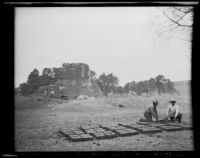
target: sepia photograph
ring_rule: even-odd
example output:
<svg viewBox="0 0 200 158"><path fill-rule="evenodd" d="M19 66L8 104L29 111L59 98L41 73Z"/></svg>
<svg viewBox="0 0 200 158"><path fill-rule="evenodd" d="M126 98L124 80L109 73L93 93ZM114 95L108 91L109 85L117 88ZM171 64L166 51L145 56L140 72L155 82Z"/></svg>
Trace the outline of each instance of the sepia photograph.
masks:
<svg viewBox="0 0 200 158"><path fill-rule="evenodd" d="M191 79L192 37L193 28L194 6L189 6L147 6L113 7L15 7L14 32L14 47L15 61L14 70L15 74L14 93L14 126L15 152L60 151L194 151L194 142L192 112Z"/></svg>

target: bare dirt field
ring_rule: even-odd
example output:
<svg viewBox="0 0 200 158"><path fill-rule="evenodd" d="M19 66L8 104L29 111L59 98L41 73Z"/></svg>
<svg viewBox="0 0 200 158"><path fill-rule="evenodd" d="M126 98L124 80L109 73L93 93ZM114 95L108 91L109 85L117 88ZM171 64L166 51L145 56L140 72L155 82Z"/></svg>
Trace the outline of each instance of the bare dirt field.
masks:
<svg viewBox="0 0 200 158"><path fill-rule="evenodd" d="M63 127L77 128L82 125L93 124L104 124L127 123L133 123L138 121L140 117L143 117L143 112L146 106L151 103L154 98L158 99L159 102L158 111L160 118L164 117L168 106L168 102L171 96L167 95L163 95L155 97L136 96L130 99L126 95L122 96L115 96L107 98L94 98L86 100L61 101L58 103L54 102L51 112L45 102L41 107L23 109L21 108L15 110L15 147L16 151L153 151L175 151L184 150L189 151L194 150L193 145L193 134L192 130L187 130L172 132L163 132L155 134L141 134L132 136L120 137L106 140L96 140L80 142L70 142L63 136L58 133L59 129ZM173 97L176 99L181 111L183 114L183 121L191 122L191 107L189 95L178 95ZM118 104L123 104L125 107L119 107Z"/></svg>

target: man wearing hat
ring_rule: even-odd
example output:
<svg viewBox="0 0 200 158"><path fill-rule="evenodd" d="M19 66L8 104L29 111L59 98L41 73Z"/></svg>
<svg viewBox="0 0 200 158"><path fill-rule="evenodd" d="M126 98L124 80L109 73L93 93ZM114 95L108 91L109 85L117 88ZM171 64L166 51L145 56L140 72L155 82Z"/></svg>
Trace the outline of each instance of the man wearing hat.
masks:
<svg viewBox="0 0 200 158"><path fill-rule="evenodd" d="M181 123L182 113L179 112L179 108L177 104L176 103L175 99L170 99L169 103L170 102L171 103L168 108L167 112L167 116L168 120L172 120L173 121L178 120L179 123Z"/></svg>
<svg viewBox="0 0 200 158"><path fill-rule="evenodd" d="M154 100L150 106L148 106L144 113L144 118L145 116L146 121L151 121L152 123L153 119L154 118L155 118L157 122L159 120L158 113L157 114L157 109L158 101L156 100Z"/></svg>

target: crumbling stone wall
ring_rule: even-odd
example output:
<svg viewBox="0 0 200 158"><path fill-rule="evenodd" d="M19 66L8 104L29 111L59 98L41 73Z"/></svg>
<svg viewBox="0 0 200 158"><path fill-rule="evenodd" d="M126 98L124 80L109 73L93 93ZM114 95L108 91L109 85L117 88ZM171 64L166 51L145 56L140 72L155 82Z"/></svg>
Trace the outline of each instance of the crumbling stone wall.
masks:
<svg viewBox="0 0 200 158"><path fill-rule="evenodd" d="M80 95L95 96L101 96L102 94L101 90L100 89L96 83L95 80L94 76L92 76L92 74L88 65L83 63L64 63L62 66L61 73L59 76L59 80L53 85L45 86L41 87L39 91L42 93L45 89L47 87L51 88L50 87L54 89L57 97L59 97L60 93L59 90L59 86L63 85L65 88L63 92L64 95L72 97L72 98L77 97Z"/></svg>
<svg viewBox="0 0 200 158"><path fill-rule="evenodd" d="M64 63L62 66L62 73L60 74L60 78L63 79L73 79L71 80L76 79L76 80L81 79L86 79L90 78L89 73L90 69L89 71L89 66L87 64L79 63L74 63L68 64L70 63Z"/></svg>

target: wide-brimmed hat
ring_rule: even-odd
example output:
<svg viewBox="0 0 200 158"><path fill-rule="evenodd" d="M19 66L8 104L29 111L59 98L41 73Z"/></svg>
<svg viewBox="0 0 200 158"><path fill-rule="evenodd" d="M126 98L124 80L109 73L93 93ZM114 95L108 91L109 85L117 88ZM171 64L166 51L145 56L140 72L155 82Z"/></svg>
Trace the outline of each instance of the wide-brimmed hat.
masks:
<svg viewBox="0 0 200 158"><path fill-rule="evenodd" d="M158 104L158 100L155 100L152 102Z"/></svg>
<svg viewBox="0 0 200 158"><path fill-rule="evenodd" d="M169 102L176 102L176 100L172 98L172 99L169 100Z"/></svg>

